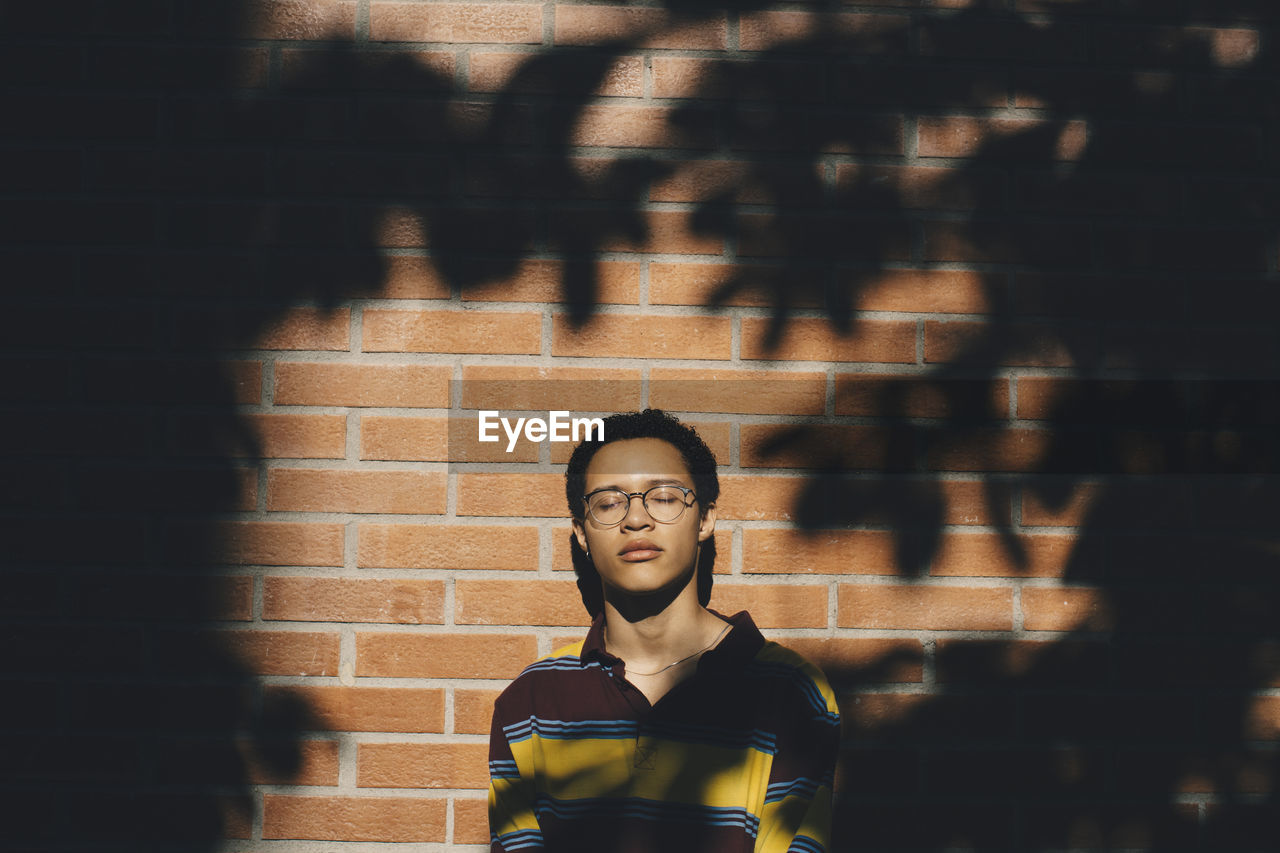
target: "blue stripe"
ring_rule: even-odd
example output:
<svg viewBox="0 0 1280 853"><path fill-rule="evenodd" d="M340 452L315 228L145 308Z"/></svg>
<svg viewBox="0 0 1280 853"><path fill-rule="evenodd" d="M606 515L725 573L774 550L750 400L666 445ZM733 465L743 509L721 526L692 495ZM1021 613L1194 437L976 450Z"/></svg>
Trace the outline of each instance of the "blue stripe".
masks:
<svg viewBox="0 0 1280 853"><path fill-rule="evenodd" d="M745 809L663 802L636 798L588 798L563 801L540 793L535 800L535 812L541 820L544 814L563 820L572 820L590 817L633 818L656 821L676 821L713 826L738 827L754 838L759 830L759 818Z"/></svg>
<svg viewBox="0 0 1280 853"><path fill-rule="evenodd" d="M807 777L799 777L794 780L770 784L767 789L765 802L769 803L783 799L788 796L799 796L808 799L812 799L823 781Z"/></svg>
<svg viewBox="0 0 1280 853"><path fill-rule="evenodd" d="M489 762L489 769L491 778L497 779L501 778L506 779L514 778L518 779L520 776L517 764L514 760L493 760Z"/></svg>
<svg viewBox="0 0 1280 853"><path fill-rule="evenodd" d="M776 754L776 737L773 733L755 728L749 732L727 730L713 726L706 726L687 724L660 723L654 724L646 723L643 729L644 734L671 741L701 744L738 749L751 748L770 755Z"/></svg>
<svg viewBox="0 0 1280 853"><path fill-rule="evenodd" d="M614 739L637 738L638 726L636 721L614 720L569 722L557 720L545 720L535 716L504 727L503 731L510 744L526 740L535 735L545 738L567 740L595 738Z"/></svg>
<svg viewBox="0 0 1280 853"><path fill-rule="evenodd" d="M491 841L495 840L501 844L504 850L539 849L544 848L544 840L540 830L534 829L514 831L500 835L491 834Z"/></svg>
<svg viewBox="0 0 1280 853"><path fill-rule="evenodd" d="M839 714L828 710L826 699L813 681L800 670L787 664L757 662L747 666L746 672L752 675L773 678L782 678L795 684L821 721L834 725L839 725Z"/></svg>
<svg viewBox="0 0 1280 853"><path fill-rule="evenodd" d="M793 840L788 848L787 853L825 853L825 847L817 841L807 836L797 835Z"/></svg>
<svg viewBox="0 0 1280 853"><path fill-rule="evenodd" d="M535 662L524 669L521 674L531 672L551 670L571 670L578 671L595 667L598 668L602 665L597 661L593 661L583 664L580 658L576 656L565 656L556 658L550 658Z"/></svg>

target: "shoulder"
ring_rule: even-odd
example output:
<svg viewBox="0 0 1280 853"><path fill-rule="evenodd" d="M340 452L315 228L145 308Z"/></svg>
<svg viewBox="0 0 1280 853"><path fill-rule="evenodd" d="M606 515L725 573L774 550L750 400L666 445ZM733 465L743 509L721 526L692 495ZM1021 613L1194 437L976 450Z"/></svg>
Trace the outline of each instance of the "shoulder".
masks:
<svg viewBox="0 0 1280 853"><path fill-rule="evenodd" d="M585 641L578 641L562 647L526 666L516 678L498 696L496 703L498 709L527 707L532 697L570 684L580 678L586 669L580 656Z"/></svg>
<svg viewBox="0 0 1280 853"><path fill-rule="evenodd" d="M839 724L839 714L835 696L822 670L796 652L772 641L766 641L746 668L751 677L768 682L768 686L779 691L788 704L793 703L804 713L835 725Z"/></svg>

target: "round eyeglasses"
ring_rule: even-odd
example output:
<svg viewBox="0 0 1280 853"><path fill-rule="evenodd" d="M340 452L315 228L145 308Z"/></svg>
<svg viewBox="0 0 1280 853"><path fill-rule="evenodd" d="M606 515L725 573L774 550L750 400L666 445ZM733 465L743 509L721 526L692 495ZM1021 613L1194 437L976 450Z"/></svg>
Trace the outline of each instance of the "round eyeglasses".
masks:
<svg viewBox="0 0 1280 853"><path fill-rule="evenodd" d="M676 485L659 485L642 492L630 493L611 488L599 490L584 496L588 514L598 524L608 527L621 523L628 514L631 498L640 497L645 510L656 523L671 523L679 519L685 511L697 498L692 489Z"/></svg>

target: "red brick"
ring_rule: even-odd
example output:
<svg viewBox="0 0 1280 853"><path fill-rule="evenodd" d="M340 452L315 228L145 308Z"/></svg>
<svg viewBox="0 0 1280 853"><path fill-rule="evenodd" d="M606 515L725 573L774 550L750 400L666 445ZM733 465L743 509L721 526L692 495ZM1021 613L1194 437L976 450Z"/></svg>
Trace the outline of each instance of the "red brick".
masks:
<svg viewBox="0 0 1280 853"><path fill-rule="evenodd" d="M615 104L585 106L578 115L569 142L571 146L586 147L653 148L658 147L685 148L711 148L714 144L714 136L704 122L673 122L673 108L645 106L626 106Z"/></svg>
<svg viewBox="0 0 1280 853"><path fill-rule="evenodd" d="M924 260L930 262L946 262L1037 265L1084 269L1091 256L1093 236L1087 226L1078 222L1041 222L1023 219L1012 221L935 221L924 224Z"/></svg>
<svg viewBox="0 0 1280 853"><path fill-rule="evenodd" d="M447 408L449 404L449 381L452 370L446 366L417 366L293 363L285 362L276 365L274 402L278 405L361 406L395 406Z"/></svg>
<svg viewBox="0 0 1280 853"><path fill-rule="evenodd" d="M458 515L545 517L564 517L568 511L564 504L564 476L558 473L549 474L461 473L457 475Z"/></svg>
<svg viewBox="0 0 1280 853"><path fill-rule="evenodd" d="M448 462L537 462L541 454L542 442L533 442L526 440L521 430L514 447L508 452L509 439L500 424L491 421L490 437L497 436L497 441L481 441L479 431L479 413L474 411L474 417L451 417L448 421ZM514 427L517 418L531 416L520 412L499 412L498 417L507 417ZM579 438L583 432L579 429ZM553 444L553 448L561 445Z"/></svg>
<svg viewBox="0 0 1280 853"><path fill-rule="evenodd" d="M296 739L290 744L298 753L298 767L285 769L273 766L273 762L257 754L251 743L240 743L240 751L246 763L247 782L257 785L312 785L337 786L339 776L339 746L337 740Z"/></svg>
<svg viewBox="0 0 1280 853"><path fill-rule="evenodd" d="M385 267L384 279L380 295L385 298L426 299L449 299L453 292L448 282L437 270L431 258L417 255L395 255L380 259Z"/></svg>
<svg viewBox="0 0 1280 853"><path fill-rule="evenodd" d="M743 573L851 574L896 575L895 534L885 531L816 531L810 534L795 530L748 529L743 531Z"/></svg>
<svg viewBox="0 0 1280 853"><path fill-rule="evenodd" d="M441 623L443 619L444 582L436 580L300 577L266 577L263 582L263 619L289 621L406 623Z"/></svg>
<svg viewBox="0 0 1280 853"><path fill-rule="evenodd" d="M742 318L742 359L881 362L915 363L916 359L916 325L914 321L856 321L847 336L836 331L828 320L795 318L787 321L780 341L774 346L769 346L767 340L772 320L764 318Z"/></svg>
<svg viewBox="0 0 1280 853"><path fill-rule="evenodd" d="M222 631L215 634L217 641L239 660L250 672L261 675L336 676L338 671L340 637L336 632L251 631Z"/></svg>
<svg viewBox="0 0 1280 853"><path fill-rule="evenodd" d="M811 166L779 163L726 160L686 160L665 164L667 173L656 179L650 191L650 200L657 202L722 202L729 200L741 204L773 204L802 206L820 203L823 199L822 174ZM694 299L686 296L675 304L710 304L710 298ZM681 60L681 62L698 63L702 60ZM723 265L723 269L732 269L731 265Z"/></svg>
<svg viewBox="0 0 1280 853"><path fill-rule="evenodd" d="M280 50L281 64L281 87L287 91L358 91L368 88L370 80L378 80L379 91L450 91L457 64L455 54L448 50L430 50L366 52L357 59L353 57L330 63L318 63L314 49L294 49L286 47Z"/></svg>
<svg viewBox="0 0 1280 853"><path fill-rule="evenodd" d="M749 610L755 623L762 628L828 628L827 609L828 593L826 585L800 585L728 584L718 581L713 587L710 607L727 615L743 610Z"/></svg>
<svg viewBox="0 0 1280 853"><path fill-rule="evenodd" d="M489 734L494 703L501 690L469 689L459 688L454 690L454 731L458 733ZM534 661L530 659L522 662L526 665Z"/></svg>
<svg viewBox="0 0 1280 853"><path fill-rule="evenodd" d="M654 368L650 375L650 405L670 411L716 412L735 414L782 414L786 415L821 414L825 411L826 376L817 372L781 372L757 370L721 370Z"/></svg>
<svg viewBox="0 0 1280 853"><path fill-rule="evenodd" d="M416 842L421 843L445 841L446 801L438 798L390 797L310 797L267 794L263 801L263 839L307 839L325 841Z"/></svg>
<svg viewBox="0 0 1280 853"><path fill-rule="evenodd" d="M362 787L385 788L486 788L489 781L487 744L424 743L365 743L359 745L357 761L357 786Z"/></svg>
<svg viewBox="0 0 1280 853"><path fill-rule="evenodd" d="M576 412L607 412L639 409L641 397L641 375L640 370L587 368L468 365L463 368L462 408L472 410L533 411L547 412L558 409Z"/></svg>
<svg viewBox="0 0 1280 853"><path fill-rule="evenodd" d="M892 729L917 712L934 698L923 694L896 694L890 693L872 694L862 693L855 696L840 696L840 712L846 733L852 731L862 737L873 736L878 728Z"/></svg>
<svg viewBox="0 0 1280 853"><path fill-rule="evenodd" d="M533 635L358 633L356 637L356 676L419 678L515 678L525 665L537 657L537 641Z"/></svg>
<svg viewBox="0 0 1280 853"><path fill-rule="evenodd" d="M1026 630L1071 631L1087 630L1104 631L1114 627L1115 615L1105 591L1093 588L1050 588L1028 587L1023 590L1021 603L1024 616L1023 625Z"/></svg>
<svg viewBox="0 0 1280 853"><path fill-rule="evenodd" d="M902 434L887 427L843 424L815 424L790 427L768 424L743 424L740 428L740 466L754 468L837 468L842 471L863 470L909 470L914 464L912 445L902 442Z"/></svg>
<svg viewBox="0 0 1280 853"><path fill-rule="evenodd" d="M320 726L324 730L342 732L442 732L444 717L444 690L436 689L287 685L289 686L266 686L264 700L268 707L301 701L313 718L302 725Z"/></svg>
<svg viewBox="0 0 1280 853"><path fill-rule="evenodd" d="M354 471L346 470L278 468L268 471L267 510L275 511L429 514L444 514L447 502L447 475L443 472L389 471Z"/></svg>
<svg viewBox="0 0 1280 853"><path fill-rule="evenodd" d="M595 315L582 329L574 329L566 316L557 314L553 319L552 356L631 357L726 360L730 358L731 322L728 318L714 317Z"/></svg>
<svg viewBox="0 0 1280 853"><path fill-rule="evenodd" d="M575 80L583 75L596 74L597 57L562 56L547 67L546 54L510 53L492 53L475 51L471 54L469 64L469 89L474 92L516 92L522 94L556 94L561 80L572 74ZM599 85L590 93L595 96L610 97L641 97L643 93L643 59L636 56L619 56L603 74Z"/></svg>
<svg viewBox="0 0 1280 853"><path fill-rule="evenodd" d="M1009 415L1009 382L1003 378L961 379L953 378L937 379L932 376L841 373L835 376L835 414L866 417L950 418L963 420L1004 419Z"/></svg>
<svg viewBox="0 0 1280 853"><path fill-rule="evenodd" d="M280 767L272 750L283 746L280 742L257 744L248 739L229 740L215 737L153 737L149 741L157 752L156 780L167 785L207 785L213 782L224 784L335 786L338 781L338 744L336 740L326 740L294 738L288 741L291 767Z"/></svg>
<svg viewBox="0 0 1280 853"><path fill-rule="evenodd" d="M182 19L186 27L195 29L205 38L212 34L233 35L243 38L282 40L349 40L355 37L355 3L348 0L250 0L238 15L217 14L211 9L201 11L199 7L192 7Z"/></svg>
<svg viewBox="0 0 1280 853"><path fill-rule="evenodd" d="M1248 740L1280 740L1280 697L1270 696L1257 696L1252 698L1242 728L1242 733ZM1227 702L1228 713L1234 708L1234 702Z"/></svg>
<svg viewBox="0 0 1280 853"><path fill-rule="evenodd" d="M739 233L738 250L741 257L769 259L794 263L796 258L803 258L810 263L851 263L864 265L870 262L911 261L913 236L906 220L895 218L871 218L850 212L811 213L784 207L776 213L744 212L735 217ZM821 292L822 286L816 281L811 277L794 282L791 289Z"/></svg>
<svg viewBox="0 0 1280 853"><path fill-rule="evenodd" d="M578 274L577 263L532 259L521 261L510 273L505 268L486 276L486 280L466 289L462 295L462 302L566 302L567 298L564 291L566 277L571 274ZM596 286L592 299L599 305L625 304L636 305L640 298L640 264L627 261L595 261L587 273ZM445 297L449 293L447 284L442 283ZM479 271L486 271L482 262L477 262Z"/></svg>
<svg viewBox="0 0 1280 853"><path fill-rule="evenodd" d="M1000 577L1063 577L1077 545L1077 537L1069 535L1017 535L1011 544L1005 537L997 534L964 534L943 534L939 549L933 559L930 573L935 576ZM1015 553L1012 548L1018 549L1021 553Z"/></svg>
<svg viewBox="0 0 1280 853"><path fill-rule="evenodd" d="M1064 160L1079 160L1085 152L1088 126L1082 121L1063 121L953 117L923 117L918 122L918 152L921 157L957 157L996 156L1002 158L1022 158Z"/></svg>
<svg viewBox="0 0 1280 853"><path fill-rule="evenodd" d="M541 348L541 315L533 313L513 313L482 311L409 311L368 309L363 312L362 346L366 352L424 352L538 354Z"/></svg>
<svg viewBox="0 0 1280 853"><path fill-rule="evenodd" d="M774 267L702 263L654 263L649 264L650 276L649 297L651 304L769 307L779 302L784 292L794 307L821 307L821 299L803 291L796 293L785 287Z"/></svg>
<svg viewBox="0 0 1280 853"><path fill-rule="evenodd" d="M839 586L838 605L838 625L844 627L887 629L961 630L1011 630L1013 625L1013 606L1012 591L1007 588L973 588L903 585L865 585L843 584Z"/></svg>
<svg viewBox="0 0 1280 853"><path fill-rule="evenodd" d="M359 530L358 565L363 568L517 569L536 569L538 562L538 531L531 527L454 525L445 526L361 524Z"/></svg>
<svg viewBox="0 0 1280 853"><path fill-rule="evenodd" d="M1213 27L1176 26L1123 26L1099 27L1096 33L1095 51L1098 61L1106 64L1129 63L1142 66L1203 65L1213 68L1236 68L1248 66L1257 60L1260 52L1260 34L1256 29Z"/></svg>
<svg viewBox="0 0 1280 853"><path fill-rule="evenodd" d="M480 4L376 2L371 5L370 20L370 37L373 41L467 43L523 43L536 44L542 42L542 6L538 4L510 3Z"/></svg>
<svg viewBox="0 0 1280 853"><path fill-rule="evenodd" d="M650 210L639 213L643 223L637 228L610 229L595 248L602 252L642 252L650 254L719 255L724 250L724 234L721 230L704 228L694 221L695 212L690 210ZM600 227L601 213L598 209L586 210L572 209L557 213L558 228L550 235L550 245L554 250L569 252L578 251L574 235L582 233L596 233Z"/></svg>
<svg viewBox="0 0 1280 853"><path fill-rule="evenodd" d="M341 458L345 455L346 419L339 415L260 414L241 415L258 437L257 455L270 459L293 458Z"/></svg>
<svg viewBox="0 0 1280 853"><path fill-rule="evenodd" d="M1025 489L1021 503L1021 518L1024 526L1075 527L1085 524L1099 497L1107 493L1100 483L1075 483L1069 495L1055 495L1051 503L1046 501L1036 489Z"/></svg>
<svg viewBox="0 0 1280 853"><path fill-rule="evenodd" d="M449 440L449 419L441 417L404 417L365 415L360 418L360 433L361 443L360 458L372 460L445 461L451 458L452 452Z"/></svg>
<svg viewBox="0 0 1280 853"><path fill-rule="evenodd" d="M740 24L739 44L743 51L757 51L802 46L807 50L824 48L854 54L906 53L909 21L901 16L866 14L815 14L805 11L767 11L754 12L743 17Z"/></svg>
<svg viewBox="0 0 1280 853"><path fill-rule="evenodd" d="M856 680L862 683L920 683L923 676L923 647L918 639L878 639L815 637L772 637L779 643L800 654L823 670L830 681L850 681L849 677L840 678L841 673L854 672Z"/></svg>
<svg viewBox="0 0 1280 853"><path fill-rule="evenodd" d="M211 562L229 564L303 566L339 566L343 565L344 529L338 524L279 522L247 522L176 523L169 528L169 539L172 551L180 551L191 542L207 543L207 550L201 553Z"/></svg>
<svg viewBox="0 0 1280 853"><path fill-rule="evenodd" d="M959 321L951 322L925 321L925 361L929 363L950 362L977 363L996 361L1011 366L1071 367L1082 361L1088 362L1094 358L1097 349L1096 338L1088 333L1074 334L1064 337L1045 325L1019 324L1011 327Z"/></svg>
<svg viewBox="0 0 1280 853"><path fill-rule="evenodd" d="M725 520L768 521L794 521L797 507L805 486L805 479L798 477L790 477L722 475L720 479L721 495L718 501L718 518Z"/></svg>
<svg viewBox="0 0 1280 853"><path fill-rule="evenodd" d="M590 618L575 583L571 581L535 581L457 580L455 590L456 611L455 620L461 624L564 626L589 626Z"/></svg>
<svg viewBox="0 0 1280 853"><path fill-rule="evenodd" d="M681 18L656 8L561 5L555 8L555 44L610 45L616 42L633 42L640 48L662 48L715 50L726 48L727 28L724 13L719 13L702 20Z"/></svg>
<svg viewBox="0 0 1280 853"><path fill-rule="evenodd" d="M1005 205L1006 177L996 169L970 169L965 171L963 180L957 180L956 170L939 167L916 167L840 164L836 170L837 194L852 207L859 208L947 210L1002 209Z"/></svg>
<svg viewBox="0 0 1280 853"><path fill-rule="evenodd" d="M1022 19L1004 15L996 16L973 15L950 18L935 17L925 18L919 30L919 52L925 56L994 62L998 61L1036 63L1068 62L1082 60L1086 55L1086 28L1079 24L1057 20L1050 26L1029 25Z"/></svg>
<svg viewBox="0 0 1280 853"><path fill-rule="evenodd" d="M929 449L927 465L930 470L943 471L1007 471L1045 473L1075 472L1096 465L1096 460L1089 455L1079 456L1075 446L1062 445L1071 454L1059 453L1054 459L1055 440L1063 438L1063 433L1056 434L1046 430L1012 429L974 429L965 436L953 439L946 437ZM1059 469L1055 471L1045 470L1049 460Z"/></svg>
<svg viewBox="0 0 1280 853"><path fill-rule="evenodd" d="M481 799L453 799L454 820L453 839L454 844L484 844L489 843L488 803Z"/></svg>

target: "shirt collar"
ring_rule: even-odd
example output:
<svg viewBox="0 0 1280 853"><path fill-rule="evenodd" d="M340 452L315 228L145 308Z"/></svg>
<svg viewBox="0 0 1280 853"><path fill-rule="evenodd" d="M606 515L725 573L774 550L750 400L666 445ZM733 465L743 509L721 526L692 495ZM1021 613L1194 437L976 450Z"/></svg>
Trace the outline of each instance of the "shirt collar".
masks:
<svg viewBox="0 0 1280 853"><path fill-rule="evenodd" d="M714 610L709 610L715 615L727 620L732 627L716 647L704 654L699 664L699 670L710 668L739 668L754 658L765 641L748 612L744 610L727 617ZM618 663L620 659L606 651L604 645L604 614L602 611L594 620L584 641L580 658L581 665L585 666L594 661L609 666Z"/></svg>

